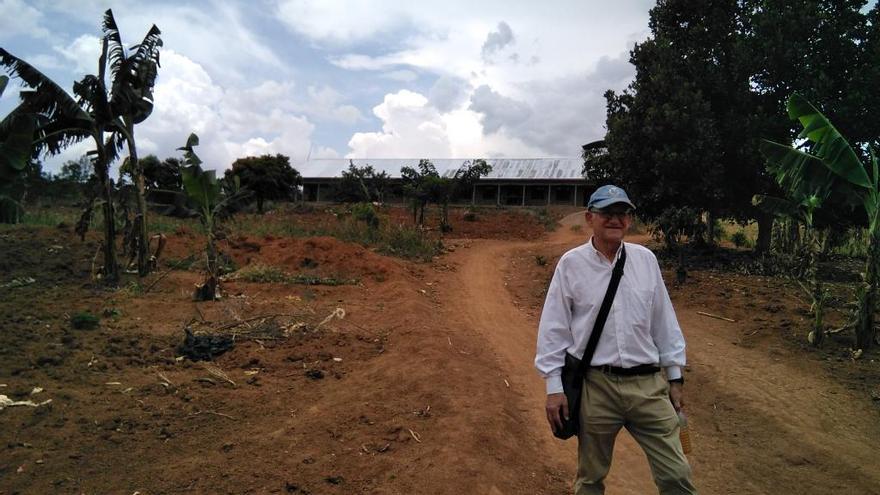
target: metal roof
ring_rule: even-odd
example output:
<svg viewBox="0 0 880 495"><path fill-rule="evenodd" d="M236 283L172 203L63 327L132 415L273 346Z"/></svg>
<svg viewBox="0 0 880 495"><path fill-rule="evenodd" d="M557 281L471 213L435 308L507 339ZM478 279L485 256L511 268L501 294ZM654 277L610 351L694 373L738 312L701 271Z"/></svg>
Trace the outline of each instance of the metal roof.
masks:
<svg viewBox="0 0 880 495"><path fill-rule="evenodd" d="M484 178L491 179L511 179L576 180L583 179L582 172L584 163L581 157L571 158L508 158L484 159L492 167L492 171ZM417 169L419 159L369 159L323 158L310 160L296 166L303 178L308 179L341 177L342 172L348 169L350 161L357 167L371 166L378 171L383 171L393 178L401 178L401 168L407 166ZM430 159L440 175L449 177L453 175L467 159Z"/></svg>

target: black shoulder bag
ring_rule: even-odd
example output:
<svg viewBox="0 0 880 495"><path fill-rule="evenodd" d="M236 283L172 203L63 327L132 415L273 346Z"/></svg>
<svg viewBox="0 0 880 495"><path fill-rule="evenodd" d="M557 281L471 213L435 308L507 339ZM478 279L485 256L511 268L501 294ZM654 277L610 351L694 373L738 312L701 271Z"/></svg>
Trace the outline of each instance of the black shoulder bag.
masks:
<svg viewBox="0 0 880 495"><path fill-rule="evenodd" d="M565 361L561 376L565 395L567 399L569 412L569 419L562 418L563 427L553 433L559 439L567 439L577 434L579 429L579 417L583 382L586 369L591 361L595 351L622 276L626 258L625 250L622 246L620 256L613 269L612 276L594 325L583 356L580 360L566 352Z"/></svg>

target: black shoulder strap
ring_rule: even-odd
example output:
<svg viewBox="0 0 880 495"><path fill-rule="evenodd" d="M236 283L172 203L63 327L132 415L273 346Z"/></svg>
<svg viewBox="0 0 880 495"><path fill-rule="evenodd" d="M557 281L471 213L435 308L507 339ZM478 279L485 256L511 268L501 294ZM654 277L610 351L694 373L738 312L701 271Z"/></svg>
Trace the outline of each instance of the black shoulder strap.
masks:
<svg viewBox="0 0 880 495"><path fill-rule="evenodd" d="M580 361L581 375L589 366L594 354L605 323L622 277L626 258L625 246L621 245L621 253L613 269L611 280L607 289L584 353Z"/></svg>

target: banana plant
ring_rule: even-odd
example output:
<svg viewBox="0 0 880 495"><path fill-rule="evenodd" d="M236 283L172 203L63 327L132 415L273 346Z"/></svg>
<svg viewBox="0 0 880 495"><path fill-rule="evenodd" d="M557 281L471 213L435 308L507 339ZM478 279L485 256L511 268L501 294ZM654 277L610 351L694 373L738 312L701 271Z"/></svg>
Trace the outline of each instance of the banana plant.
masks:
<svg viewBox="0 0 880 495"><path fill-rule="evenodd" d="M206 231L206 281L195 289L194 299L202 301L216 300L221 298L219 275L218 252L216 245L218 224L230 204L247 196L250 192L241 188L237 177L235 177L231 194L224 194L222 184L217 179L215 170L203 170L201 166L203 162L194 151L194 147L199 145L199 137L192 132L184 146L177 149L184 152L184 165L181 169L181 173L184 190L190 201L195 204L200 220Z"/></svg>
<svg viewBox="0 0 880 495"><path fill-rule="evenodd" d="M16 177L25 167L32 153L32 144L36 123L33 115L24 113L14 114L9 115L0 122L0 185L6 185ZM23 205L8 195L0 192L0 223L20 223L23 212ZM8 76L0 76L0 95L1 97L9 81Z"/></svg>
<svg viewBox="0 0 880 495"><path fill-rule="evenodd" d="M32 154L32 144L36 123L34 115L23 113L12 113L0 122L0 126L4 131L0 136L4 136L0 140L0 178L5 182L9 180L23 170ZM6 75L0 77L0 96L2 96L8 83L9 79Z"/></svg>
<svg viewBox="0 0 880 495"><path fill-rule="evenodd" d="M808 334L807 341L817 347L821 345L827 333L824 320L826 303L830 295L818 274L818 261L827 252L829 235L827 229L817 228L814 221L815 212L827 197L821 197L814 194L807 197L798 197L796 192L789 191L791 200L764 195L755 195L752 202L756 207L773 216L796 222L804 226L803 245L794 251L805 256L806 265L795 280L810 300L810 311L813 316L813 328ZM800 279L805 277L806 283Z"/></svg>
<svg viewBox="0 0 880 495"><path fill-rule="evenodd" d="M857 290L858 305L855 331L857 348L864 350L875 345L874 313L876 309L880 277L880 183L878 161L873 149L868 145L869 164L863 163L854 149L824 115L802 96L794 94L788 99L787 108L790 119L798 121L803 128L797 138L805 140L806 151L787 145L764 140L759 148L768 161L768 170L776 176L777 180L792 197L825 197L838 203L851 205L864 211L867 218L869 243L868 254L862 280Z"/></svg>

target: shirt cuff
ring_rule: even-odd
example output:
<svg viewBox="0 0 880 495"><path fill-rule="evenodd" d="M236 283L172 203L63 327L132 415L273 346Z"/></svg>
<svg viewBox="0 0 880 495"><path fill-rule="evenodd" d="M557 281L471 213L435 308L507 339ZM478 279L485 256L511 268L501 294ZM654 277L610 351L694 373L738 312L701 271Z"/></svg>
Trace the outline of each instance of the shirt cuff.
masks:
<svg viewBox="0 0 880 495"><path fill-rule="evenodd" d="M683 374L680 366L670 366L665 368L666 376L667 380L671 380L675 379L682 378Z"/></svg>
<svg viewBox="0 0 880 495"><path fill-rule="evenodd" d="M546 377L546 390L548 395L558 393L562 393L564 392L561 375L552 376Z"/></svg>

